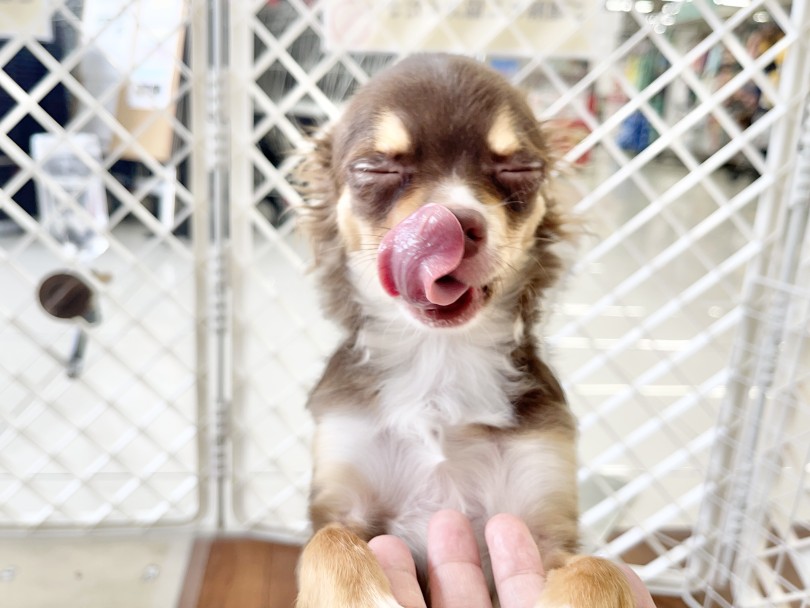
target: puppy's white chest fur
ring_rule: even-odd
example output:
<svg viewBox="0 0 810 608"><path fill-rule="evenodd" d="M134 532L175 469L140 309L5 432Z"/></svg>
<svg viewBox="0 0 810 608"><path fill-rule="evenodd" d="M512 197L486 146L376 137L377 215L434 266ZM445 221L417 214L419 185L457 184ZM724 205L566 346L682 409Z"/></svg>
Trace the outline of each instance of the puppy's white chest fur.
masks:
<svg viewBox="0 0 810 608"><path fill-rule="evenodd" d="M377 416L379 428L388 429L400 436L418 435L428 445L431 438L440 439L445 429L466 425L480 424L496 427L507 427L515 424L510 395L514 390L517 375L504 348L493 342L490 332L481 327L479 332L459 332L447 333L403 331L396 333L370 332L361 334L360 343L366 350L373 366L382 371Z"/></svg>
<svg viewBox="0 0 810 608"><path fill-rule="evenodd" d="M368 490L354 494L346 518L359 524L382 512L389 532L405 539L419 558L423 557L428 518L439 509L452 508L465 512L481 535L486 518L500 512L510 512L524 517L536 515L546 502L543 498L571 482L572 462L565 447L561 453L559 439L550 434L488 431L483 427L508 428L516 424L509 394L514 387L515 372L508 357L479 334L417 334L403 335L398 343L377 344L368 334L362 339L375 366L385 370L376 408L354 408L324 415L320 418L316 452L320 461L348 465L364 479Z"/></svg>

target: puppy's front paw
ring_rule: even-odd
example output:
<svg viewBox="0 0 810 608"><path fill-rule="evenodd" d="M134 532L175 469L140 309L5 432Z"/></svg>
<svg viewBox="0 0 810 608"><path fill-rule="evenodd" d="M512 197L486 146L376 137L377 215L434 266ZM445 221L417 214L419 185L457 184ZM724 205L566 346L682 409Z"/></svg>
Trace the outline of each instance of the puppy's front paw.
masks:
<svg viewBox="0 0 810 608"><path fill-rule="evenodd" d="M604 559L587 556L576 556L569 559L565 566L552 570L548 573L545 587L536 608L635 608L635 602L630 585L624 572L616 565Z"/></svg>
<svg viewBox="0 0 810 608"><path fill-rule="evenodd" d="M351 531L334 523L319 530L305 547L298 565L298 579L299 593L296 608L399 608L384 572L366 543Z"/></svg>

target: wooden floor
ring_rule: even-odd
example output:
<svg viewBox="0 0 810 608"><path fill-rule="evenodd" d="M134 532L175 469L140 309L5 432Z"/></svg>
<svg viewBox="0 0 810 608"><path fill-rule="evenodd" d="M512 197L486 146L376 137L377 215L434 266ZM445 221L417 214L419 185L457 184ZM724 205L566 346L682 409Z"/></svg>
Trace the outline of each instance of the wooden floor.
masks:
<svg viewBox="0 0 810 608"><path fill-rule="evenodd" d="M300 550L298 546L281 545L252 539L234 538L202 539L196 542L190 562L180 602L178 608L292 608L295 600L295 566ZM657 608L687 608L683 602L670 598L655 598Z"/></svg>
<svg viewBox="0 0 810 608"><path fill-rule="evenodd" d="M295 567L301 547L271 543L253 539L224 538L211 540L198 540L194 547L178 608L292 608L296 596Z"/></svg>

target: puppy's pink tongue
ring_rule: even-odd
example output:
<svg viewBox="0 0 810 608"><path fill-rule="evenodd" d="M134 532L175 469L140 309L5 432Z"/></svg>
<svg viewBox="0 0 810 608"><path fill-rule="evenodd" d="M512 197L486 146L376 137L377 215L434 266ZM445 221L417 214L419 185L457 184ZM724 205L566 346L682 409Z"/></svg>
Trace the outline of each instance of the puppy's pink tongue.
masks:
<svg viewBox="0 0 810 608"><path fill-rule="evenodd" d="M458 268L463 258L465 238L460 222L452 212L445 207L435 204L428 204L413 213L388 232L379 246L378 265L379 276L383 287L392 296L400 295L410 303L416 305L434 305L445 306L455 303L470 287L447 275Z"/></svg>

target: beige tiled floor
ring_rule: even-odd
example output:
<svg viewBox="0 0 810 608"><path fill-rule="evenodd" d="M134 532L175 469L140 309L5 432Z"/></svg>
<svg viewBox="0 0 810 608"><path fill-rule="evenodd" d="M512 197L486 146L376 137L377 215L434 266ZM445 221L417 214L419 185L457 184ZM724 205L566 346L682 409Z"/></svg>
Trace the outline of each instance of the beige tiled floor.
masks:
<svg viewBox="0 0 810 608"><path fill-rule="evenodd" d="M34 539L16 540L0 539L0 606L7 608L169 608L176 606L192 542L185 538L126 538L104 537L93 539Z"/></svg>

